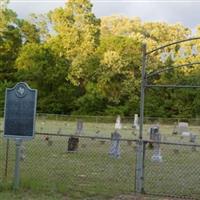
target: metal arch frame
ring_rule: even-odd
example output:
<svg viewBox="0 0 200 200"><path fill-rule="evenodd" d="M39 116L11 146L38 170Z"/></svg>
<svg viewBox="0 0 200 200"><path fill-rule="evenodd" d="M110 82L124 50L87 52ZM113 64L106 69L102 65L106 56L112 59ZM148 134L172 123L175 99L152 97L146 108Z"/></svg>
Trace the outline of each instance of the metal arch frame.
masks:
<svg viewBox="0 0 200 200"><path fill-rule="evenodd" d="M194 40L200 40L200 37L193 37L195 38L190 38L182 40L181 40L164 45L152 50L147 52L147 45L145 44L142 45L142 68L141 83L141 87L140 106L140 123L139 136L139 140L142 140L143 138L143 132L144 114L144 107L145 93L145 89L147 88L156 87L175 88L200 88L200 85L157 85L147 84L147 80L148 78L167 71L171 69L183 67L187 67L195 65L200 64L200 62L190 63L188 63L176 66L169 66L161 70L159 70L152 72L148 74L146 73L147 61L147 56L148 56L153 53L166 48L167 47L181 43L182 43Z"/></svg>

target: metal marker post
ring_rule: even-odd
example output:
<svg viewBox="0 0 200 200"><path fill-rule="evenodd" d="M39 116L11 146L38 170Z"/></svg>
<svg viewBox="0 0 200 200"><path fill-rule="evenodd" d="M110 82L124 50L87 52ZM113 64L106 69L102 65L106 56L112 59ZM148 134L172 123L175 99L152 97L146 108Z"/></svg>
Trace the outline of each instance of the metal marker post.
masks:
<svg viewBox="0 0 200 200"><path fill-rule="evenodd" d="M145 75L146 59L146 44L143 44L142 49L142 54L143 52L142 59L142 75L141 86L141 90L140 109L140 123L139 136L139 140L137 144L136 167L136 192L139 193L143 193L144 175L144 154L145 148L144 150L143 134L143 130L144 112L144 107L145 89L145 84L146 79Z"/></svg>
<svg viewBox="0 0 200 200"><path fill-rule="evenodd" d="M14 189L18 189L19 188L20 176L20 150L22 142L22 139L18 138L16 138L16 158L15 163L14 178Z"/></svg>
<svg viewBox="0 0 200 200"><path fill-rule="evenodd" d="M4 175L6 180L8 171L8 166L9 152L9 139L7 139L6 146L6 157L5 170L5 174Z"/></svg>

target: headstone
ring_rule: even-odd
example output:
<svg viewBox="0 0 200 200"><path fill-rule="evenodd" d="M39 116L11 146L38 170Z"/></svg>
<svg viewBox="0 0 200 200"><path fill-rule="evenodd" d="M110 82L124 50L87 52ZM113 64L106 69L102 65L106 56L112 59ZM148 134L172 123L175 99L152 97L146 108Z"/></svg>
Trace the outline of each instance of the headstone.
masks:
<svg viewBox="0 0 200 200"><path fill-rule="evenodd" d="M135 114L134 117L133 128L136 128L134 129L139 130L139 121L138 114Z"/></svg>
<svg viewBox="0 0 200 200"><path fill-rule="evenodd" d="M95 132L95 136L98 137L100 133L100 130L98 130Z"/></svg>
<svg viewBox="0 0 200 200"><path fill-rule="evenodd" d="M153 143L153 149L154 147L153 152L152 160L158 162L162 162L162 158L161 154L160 143L159 143L161 140L161 135L160 134L156 134L155 143Z"/></svg>
<svg viewBox="0 0 200 200"><path fill-rule="evenodd" d="M77 123L76 133L74 134L79 135L83 134L83 121L79 120L78 119Z"/></svg>
<svg viewBox="0 0 200 200"><path fill-rule="evenodd" d="M173 132L172 130L172 135L177 135L178 133L178 127L176 121L174 124Z"/></svg>
<svg viewBox="0 0 200 200"><path fill-rule="evenodd" d="M109 153L110 156L115 158L119 158L120 156L120 142L121 136L120 134L116 129L115 132L114 131L111 135L111 145Z"/></svg>
<svg viewBox="0 0 200 200"><path fill-rule="evenodd" d="M193 143L195 143L196 139L196 135L191 134L190 138L190 142Z"/></svg>
<svg viewBox="0 0 200 200"><path fill-rule="evenodd" d="M196 135L191 134L190 138L190 142L194 144L196 143ZM192 151L196 151L196 146L192 146Z"/></svg>
<svg viewBox="0 0 200 200"><path fill-rule="evenodd" d="M79 139L80 138L76 137L73 136L69 138L68 143L68 147L67 151L70 152L76 152L78 149Z"/></svg>
<svg viewBox="0 0 200 200"><path fill-rule="evenodd" d="M61 134L62 129L60 127L57 132L58 135Z"/></svg>
<svg viewBox="0 0 200 200"><path fill-rule="evenodd" d="M149 148L151 148L152 150L153 146L153 142L155 141L156 134L159 133L159 126L154 126L150 128L149 131L149 137L150 141L149 144Z"/></svg>
<svg viewBox="0 0 200 200"><path fill-rule="evenodd" d="M150 130L150 139L154 141L153 144L153 152L152 161L161 162L162 162L162 158L161 154L160 143L159 143L161 140L161 135L159 131L159 127L157 126L153 127Z"/></svg>
<svg viewBox="0 0 200 200"><path fill-rule="evenodd" d="M121 119L121 118L118 114L115 125L115 130L120 130L122 128Z"/></svg>
<svg viewBox="0 0 200 200"><path fill-rule="evenodd" d="M75 130L75 135L78 135L76 136L71 136L68 141L68 152L76 152L78 149L79 141L79 137L77 137L83 133L83 121L79 120L77 122L76 132Z"/></svg>
<svg viewBox="0 0 200 200"><path fill-rule="evenodd" d="M156 138L156 136L159 132L159 126L155 126L151 127L149 132L150 136L150 140L155 140Z"/></svg>
<svg viewBox="0 0 200 200"><path fill-rule="evenodd" d="M187 122L179 122L178 125L178 133L182 135L190 135L189 130L189 126Z"/></svg>

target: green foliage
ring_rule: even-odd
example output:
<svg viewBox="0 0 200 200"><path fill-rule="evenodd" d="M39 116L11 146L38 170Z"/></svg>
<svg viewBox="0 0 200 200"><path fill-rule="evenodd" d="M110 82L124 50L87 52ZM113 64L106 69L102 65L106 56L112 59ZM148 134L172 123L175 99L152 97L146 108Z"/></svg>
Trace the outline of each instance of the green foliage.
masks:
<svg viewBox="0 0 200 200"><path fill-rule="evenodd" d="M104 17L100 20L92 13L92 3L88 0L69 0L63 8L58 8L50 12L46 15L40 15L32 14L30 20L19 19L13 11L7 8L7 0L0 9L0 88L2 95L0 102L1 109L3 109L3 92L6 87L11 87L18 81L26 81L33 87L38 89L39 93L38 106L38 111L52 113L98 115L115 115L119 114L129 116L139 113L141 72L141 58L142 54L141 47L142 43L146 42L149 50L170 42L190 37L191 30L179 24L170 24L159 22L148 22L144 23L138 18L131 18L120 16L114 16ZM194 117L199 116L200 108L199 94L197 90L147 89L145 101L145 115L151 116L170 117ZM189 67L177 68L154 76L148 80L149 83L156 84L195 84L199 83L200 72L199 65ZM164 64L160 60L160 55L162 51L156 53L149 57L147 73L162 69L166 66L170 67L199 61L200 55L181 58L179 54L180 45L176 45L174 49L166 48L167 53L173 49L176 59L173 61L169 56ZM199 41L195 41L182 45L186 50L186 54L190 53L191 46L195 44L200 45ZM199 34L199 27L197 27L197 34Z"/></svg>
<svg viewBox="0 0 200 200"><path fill-rule="evenodd" d="M99 28L100 20L97 19L92 12L92 5L89 0L69 0L65 7L57 9L52 12L50 16L55 30L57 34L53 39L56 43L62 43L59 45L59 49L66 58L70 60L71 63L69 72L66 77L75 85L81 85L81 86L87 82L87 70L90 69L90 62L88 62L95 51L96 47L98 46L99 40Z"/></svg>
<svg viewBox="0 0 200 200"><path fill-rule="evenodd" d="M88 83L86 87L86 91L85 94L78 98L78 99L76 102L76 106L77 110L72 113L74 114L91 115L102 115L106 106L107 102L106 100L98 90L96 84L90 83Z"/></svg>
<svg viewBox="0 0 200 200"><path fill-rule="evenodd" d="M4 81L0 81L0 95L1 93L0 98L0 108L2 108L1 111L3 110L4 106L5 96L5 92L6 88L9 88L13 86L13 83L11 82Z"/></svg>
<svg viewBox="0 0 200 200"><path fill-rule="evenodd" d="M73 94L75 91L75 87L68 82L65 78L67 72L69 67L69 63L66 59L58 57L52 50L49 46L33 43L32 44L28 44L24 46L21 50L20 54L16 62L19 70L18 72L20 79L26 80L26 81L31 83L35 87L39 90L39 95L38 110L43 112L64 113L70 112L72 110L73 100L75 96Z"/></svg>

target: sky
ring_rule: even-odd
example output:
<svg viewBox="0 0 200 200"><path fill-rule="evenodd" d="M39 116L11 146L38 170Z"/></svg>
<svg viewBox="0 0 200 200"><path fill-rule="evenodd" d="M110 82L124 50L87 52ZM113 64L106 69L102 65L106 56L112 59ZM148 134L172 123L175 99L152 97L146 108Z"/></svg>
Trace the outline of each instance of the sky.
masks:
<svg viewBox="0 0 200 200"><path fill-rule="evenodd" d="M187 27L191 28L194 32L195 27L200 23L200 0L139 0L92 0L93 6L93 11L97 17L107 16L114 15L122 15L130 17L140 17L144 21L162 21L173 24L180 23ZM9 8L10 8L16 11L20 18L26 18L32 13L44 13L57 7L64 6L66 0L10 0Z"/></svg>

